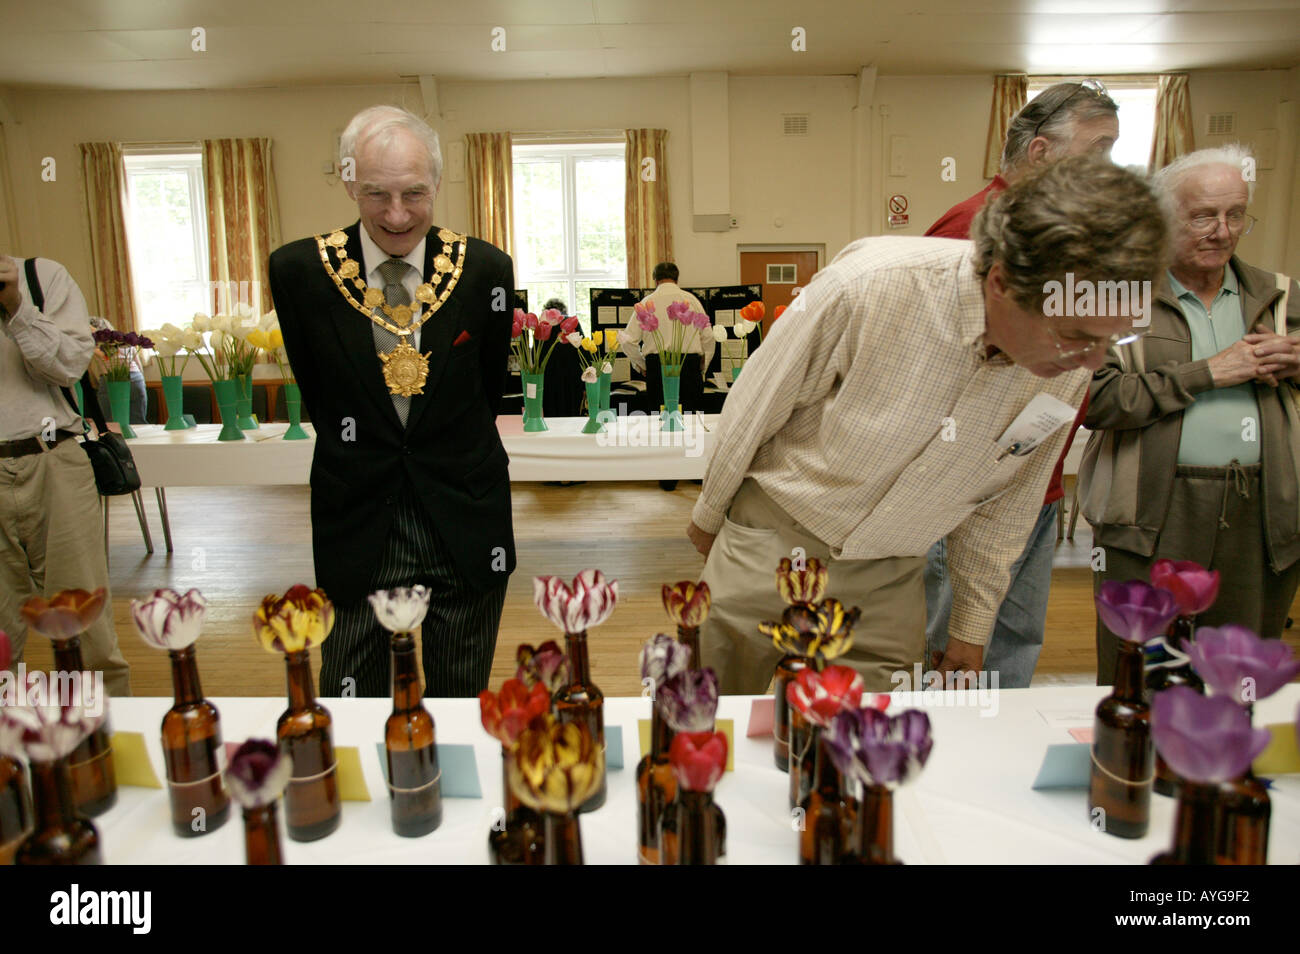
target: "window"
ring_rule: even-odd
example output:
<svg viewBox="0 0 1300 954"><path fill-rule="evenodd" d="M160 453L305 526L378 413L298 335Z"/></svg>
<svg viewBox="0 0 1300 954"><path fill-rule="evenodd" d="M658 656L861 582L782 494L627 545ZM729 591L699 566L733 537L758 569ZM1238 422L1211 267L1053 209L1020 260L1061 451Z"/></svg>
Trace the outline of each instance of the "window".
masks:
<svg viewBox="0 0 1300 954"><path fill-rule="evenodd" d="M1156 84L1139 78L1116 76L1100 76L1109 96L1118 104L1120 135L1111 153L1111 160L1118 165L1147 168L1154 136ZM1039 77L1029 79L1027 101L1032 99L1046 88L1065 79Z"/></svg>
<svg viewBox="0 0 1300 954"><path fill-rule="evenodd" d="M626 287L627 278L624 221L625 165L623 144L588 143L567 145L516 145L513 150L514 226L517 282L529 291L529 311L539 312L548 299L558 297L566 303L569 314L579 316L585 332L590 330L590 288Z"/></svg>
<svg viewBox="0 0 1300 954"><path fill-rule="evenodd" d="M183 326L195 312L209 313L212 308L209 280L208 236L201 151L194 149L162 152L144 149L124 155L128 206L126 224L138 323L140 329L155 329L167 322Z"/></svg>

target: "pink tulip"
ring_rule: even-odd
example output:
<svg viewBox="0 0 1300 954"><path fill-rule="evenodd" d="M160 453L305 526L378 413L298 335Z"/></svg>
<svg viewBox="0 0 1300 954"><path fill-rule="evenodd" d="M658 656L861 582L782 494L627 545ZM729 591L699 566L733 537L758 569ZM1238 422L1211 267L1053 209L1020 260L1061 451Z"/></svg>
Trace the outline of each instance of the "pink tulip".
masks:
<svg viewBox="0 0 1300 954"><path fill-rule="evenodd" d="M689 305L683 301L678 301L670 304L667 309L667 315L670 320L681 322L687 321L690 313Z"/></svg>
<svg viewBox="0 0 1300 954"><path fill-rule="evenodd" d="M538 340L543 341L549 340L556 325L540 320L535 330L535 335Z"/></svg>
<svg viewBox="0 0 1300 954"><path fill-rule="evenodd" d="M1155 562L1150 573L1150 581L1155 586L1170 592L1174 595L1180 616L1194 616L1204 612L1211 607L1217 598L1220 582L1219 571L1210 571L1193 561L1175 561L1163 559Z"/></svg>
<svg viewBox="0 0 1300 954"><path fill-rule="evenodd" d="M570 587L558 576L540 576L534 578L534 600L539 610L555 625L566 633L579 633L604 622L612 612L618 596L618 580L607 581L600 570L590 569L584 571L574 578Z"/></svg>
<svg viewBox="0 0 1300 954"><path fill-rule="evenodd" d="M545 309L539 317L539 323L544 322L551 325L555 325L560 324L564 317L562 313L556 309Z"/></svg>
<svg viewBox="0 0 1300 954"><path fill-rule="evenodd" d="M577 316L572 316L564 319L559 323L562 333L566 336L576 332L581 322Z"/></svg>
<svg viewBox="0 0 1300 954"><path fill-rule="evenodd" d="M536 330L538 327L538 319L536 315L532 313L528 313L525 317L525 327L530 330Z"/></svg>

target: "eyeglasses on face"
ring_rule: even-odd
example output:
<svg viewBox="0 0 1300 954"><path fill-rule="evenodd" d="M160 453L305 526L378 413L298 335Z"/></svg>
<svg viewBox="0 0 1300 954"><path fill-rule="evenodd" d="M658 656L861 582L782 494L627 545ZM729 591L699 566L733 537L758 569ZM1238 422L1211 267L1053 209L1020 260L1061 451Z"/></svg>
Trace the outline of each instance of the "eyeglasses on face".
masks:
<svg viewBox="0 0 1300 954"><path fill-rule="evenodd" d="M1218 230L1219 223L1223 221L1231 235L1246 235L1250 233L1258 220L1243 210L1234 210L1220 215L1198 214L1185 221L1194 234L1204 236L1211 235Z"/></svg>
<svg viewBox="0 0 1300 954"><path fill-rule="evenodd" d="M1089 78L1079 83L1077 89L1059 103L1036 125L1032 138L1038 137L1043 126L1064 107L1085 91L1094 96L1103 97L1107 95L1106 87L1100 80Z"/></svg>
<svg viewBox="0 0 1300 954"><path fill-rule="evenodd" d="M1066 342L1059 335L1055 328L1049 324L1048 328L1057 350L1059 360L1077 357L1116 346L1121 346L1135 342L1146 334L1146 329L1114 334L1103 338L1090 336L1083 338L1073 338L1068 341L1073 347L1065 348Z"/></svg>

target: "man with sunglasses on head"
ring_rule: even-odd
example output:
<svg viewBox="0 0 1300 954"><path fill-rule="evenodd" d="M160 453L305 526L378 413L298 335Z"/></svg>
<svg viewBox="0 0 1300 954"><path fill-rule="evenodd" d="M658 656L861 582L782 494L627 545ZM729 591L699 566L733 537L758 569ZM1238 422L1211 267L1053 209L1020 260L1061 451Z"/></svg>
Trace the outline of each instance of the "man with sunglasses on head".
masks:
<svg viewBox="0 0 1300 954"><path fill-rule="evenodd" d="M1089 79L1082 82L1062 82L1044 90L1017 113L1010 124L1001 159L1001 172L985 189L950 209L924 233L928 236L969 239L971 220L986 201L1043 164L1068 156L1091 154L1108 157L1119 135L1118 108L1100 81ZM1038 518L1012 571L1011 585L998 611L997 620L984 656L985 669L998 672L1001 688L1029 687L1043 644L1059 511L1063 497L1063 466L1086 408L1086 397L1079 409L1052 474ZM939 669L948 646L953 590L949 575L947 539L936 542L927 556L925 579L927 614L927 659Z"/></svg>
<svg viewBox="0 0 1300 954"><path fill-rule="evenodd" d="M1155 174L1154 182L1171 220L1173 263L1156 293L1150 327L1141 342L1112 349L1092 381L1086 424L1093 430L1080 471L1081 501L1106 560L1093 582L1146 578L1156 559L1191 560L1222 574L1217 601L1196 619L1199 625L1241 624L1266 637L1279 638L1300 579L1300 540L1296 464L1291 448L1297 419L1293 406L1300 366L1295 334L1300 333L1300 294L1293 280L1243 263L1234 252L1255 221L1246 210L1254 191L1254 160L1245 148L1233 145L1184 155ZM1097 622L1098 684L1113 682L1118 640ZM1277 313L1288 287L1290 294L1281 335L1277 333Z"/></svg>

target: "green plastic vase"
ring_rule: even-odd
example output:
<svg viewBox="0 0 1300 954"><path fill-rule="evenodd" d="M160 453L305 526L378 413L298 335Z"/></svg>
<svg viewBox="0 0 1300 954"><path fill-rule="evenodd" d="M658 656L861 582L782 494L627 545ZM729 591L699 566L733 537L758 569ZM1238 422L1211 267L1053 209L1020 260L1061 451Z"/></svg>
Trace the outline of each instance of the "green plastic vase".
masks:
<svg viewBox="0 0 1300 954"><path fill-rule="evenodd" d="M130 425L131 381L109 380L108 388L112 418L119 424L122 436L126 438L137 438Z"/></svg>
<svg viewBox="0 0 1300 954"><path fill-rule="evenodd" d="M543 418L543 374L521 374L524 393L523 431L528 432L539 432L549 430Z"/></svg>
<svg viewBox="0 0 1300 954"><path fill-rule="evenodd" d="M183 416L183 378L179 375L163 375L161 379L168 416L165 426L165 430L181 430L189 427Z"/></svg>
<svg viewBox="0 0 1300 954"><path fill-rule="evenodd" d="M680 408L680 377L682 365L666 365L661 365L661 375L664 399L663 409L661 413L661 429L665 431L678 431L684 428Z"/></svg>
<svg viewBox="0 0 1300 954"><path fill-rule="evenodd" d="M285 383L286 404L290 425L283 436L283 440L297 440L310 439L310 435L303 429L300 422L301 416L301 394L299 386L294 383Z"/></svg>
<svg viewBox="0 0 1300 954"><path fill-rule="evenodd" d="M237 380L239 387L239 392L237 402L237 423L239 428L243 430L259 429L259 425L256 419L252 414L252 378L251 374L237 376Z"/></svg>
<svg viewBox="0 0 1300 954"><path fill-rule="evenodd" d="M237 411L240 389L238 380L229 379L212 382L221 418L222 429L218 437L219 441L245 440L245 437L237 422Z"/></svg>

